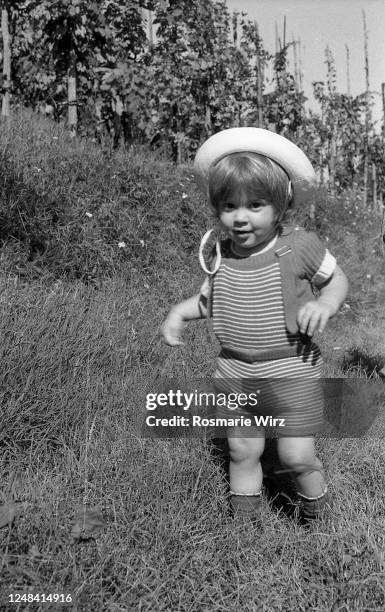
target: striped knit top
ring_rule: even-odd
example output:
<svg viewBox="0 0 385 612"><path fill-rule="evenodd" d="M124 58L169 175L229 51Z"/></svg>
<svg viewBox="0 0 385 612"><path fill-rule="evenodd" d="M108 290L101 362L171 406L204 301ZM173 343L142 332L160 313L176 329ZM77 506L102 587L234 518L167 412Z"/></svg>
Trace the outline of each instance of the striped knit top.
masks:
<svg viewBox="0 0 385 612"><path fill-rule="evenodd" d="M221 244L221 262L213 281L212 304L213 331L221 345L229 345L239 350L264 350L291 346L300 341L299 333L294 334L287 331L280 265L275 253L277 244L277 236L265 249L245 257L239 257L232 250L230 241L226 241ZM315 234L300 229L296 234L294 254L296 280L307 280L310 285L318 286L325 282L333 273L336 264L335 260ZM224 359L220 354L217 376L285 376L302 375L316 375L309 372L309 364L318 360L306 359L305 372L302 364L304 358L298 356L264 362L248 363L235 359ZM201 289L203 295L207 296L209 288L207 281ZM319 357L319 349L314 345L314 357Z"/></svg>

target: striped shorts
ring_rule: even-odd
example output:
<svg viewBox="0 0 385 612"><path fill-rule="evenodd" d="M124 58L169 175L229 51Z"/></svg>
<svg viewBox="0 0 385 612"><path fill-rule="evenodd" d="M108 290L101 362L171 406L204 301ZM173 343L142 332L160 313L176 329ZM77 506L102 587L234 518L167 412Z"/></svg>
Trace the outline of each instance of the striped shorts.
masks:
<svg viewBox="0 0 385 612"><path fill-rule="evenodd" d="M300 358L292 358L277 361L290 363L290 367L284 368L282 363L277 369L277 364L267 363L249 364L242 363L240 375L238 366L240 362L226 360L224 371L220 360L213 380L216 393L226 394L232 400L225 405L216 405L215 417L220 418L244 417L252 420L256 425L256 430L269 437L286 436L311 436L324 431L324 401L321 377L322 360L318 352L316 363L304 365Z"/></svg>

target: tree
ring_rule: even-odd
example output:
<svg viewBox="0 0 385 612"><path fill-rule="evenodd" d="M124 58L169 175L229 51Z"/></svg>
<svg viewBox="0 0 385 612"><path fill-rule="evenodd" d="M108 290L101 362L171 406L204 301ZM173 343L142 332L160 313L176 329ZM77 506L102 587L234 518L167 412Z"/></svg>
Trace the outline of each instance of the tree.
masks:
<svg viewBox="0 0 385 612"><path fill-rule="evenodd" d="M79 105L83 105L88 99L95 77L94 69L102 62L106 61L106 51L110 45L110 32L105 23L104 17L97 2L88 2L84 0L57 0L49 1L30 0L24 3L24 10L19 22L20 37L18 43L18 65L17 76L19 92L34 104L51 99L61 115L61 109L67 107L68 123L72 134L76 132Z"/></svg>

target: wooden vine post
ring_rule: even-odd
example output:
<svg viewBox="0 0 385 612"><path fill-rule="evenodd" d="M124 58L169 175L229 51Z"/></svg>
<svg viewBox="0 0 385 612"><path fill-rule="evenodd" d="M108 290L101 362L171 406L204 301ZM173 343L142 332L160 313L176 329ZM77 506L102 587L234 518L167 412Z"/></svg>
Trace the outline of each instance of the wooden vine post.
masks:
<svg viewBox="0 0 385 612"><path fill-rule="evenodd" d="M238 46L238 19L239 13L235 10L232 15L232 25L233 43L235 50ZM238 127L242 125L241 116L241 105L237 100L236 106L236 110L234 122L234 126ZM234 58L231 63L232 65L231 69L235 79L236 67L236 62Z"/></svg>
<svg viewBox="0 0 385 612"><path fill-rule="evenodd" d="M256 74L257 95L258 115L258 127L263 128L263 82L264 76L263 65L261 59L261 41L259 35L259 31L257 21L254 22L255 28L255 37L256 59L256 68L255 66Z"/></svg>
<svg viewBox="0 0 385 612"><path fill-rule="evenodd" d="M346 64L347 84L347 93L349 97L351 95L350 76L350 52L349 48L347 44L345 44L346 54Z"/></svg>
<svg viewBox="0 0 385 612"><path fill-rule="evenodd" d="M337 139L338 137L337 122L335 103L337 91L336 84L336 74L334 58L329 47L327 46L325 51L327 68L327 82L329 97L331 101L331 106L329 112L330 129L328 153L328 167L329 173L328 178L329 188L332 195L335 191L335 184L337 160Z"/></svg>
<svg viewBox="0 0 385 612"><path fill-rule="evenodd" d="M238 47L238 19L239 13L235 10L232 15L232 19L233 37L233 41L234 47Z"/></svg>
<svg viewBox="0 0 385 612"><path fill-rule="evenodd" d="M7 118L10 116L10 98L11 76L11 53L9 27L9 4L7 0L2 0L1 5L1 24L3 43L3 71L2 102L2 109L1 113L2 117Z"/></svg>
<svg viewBox="0 0 385 612"><path fill-rule="evenodd" d="M152 10L150 9L148 9L148 25L149 39L149 43L152 48L154 43L153 26L153 17Z"/></svg>
<svg viewBox="0 0 385 612"><path fill-rule="evenodd" d="M72 41L69 57L68 77L67 86L68 90L67 94L68 98L68 126L72 137L76 136L78 122L77 103L77 65L76 52Z"/></svg>
<svg viewBox="0 0 385 612"><path fill-rule="evenodd" d="M376 167L375 163L372 163L372 175L373 203L373 207L376 212L377 210L377 174Z"/></svg>
<svg viewBox="0 0 385 612"><path fill-rule="evenodd" d="M364 37L365 72L366 93L365 98L365 121L364 144L364 183L363 204L366 209L368 202L368 143L369 121L369 111L370 113L369 104L369 73L368 50L368 40L365 11L362 10Z"/></svg>
<svg viewBox="0 0 385 612"><path fill-rule="evenodd" d="M293 49L294 69L294 77L296 90L299 91L299 80L298 67L297 48L297 44L299 42L295 40L294 33L292 33L292 45Z"/></svg>
<svg viewBox="0 0 385 612"><path fill-rule="evenodd" d="M382 208L382 216L381 225L380 236L379 236L382 255L384 255L384 249L385 227L385 204L383 198L383 194L381 190L380 193L380 211ZM385 375L385 365L383 369L384 371L384 377Z"/></svg>
<svg viewBox="0 0 385 612"><path fill-rule="evenodd" d="M299 37L298 42L298 66L299 86L301 92L303 89L303 82L302 63L302 55L301 44L301 40Z"/></svg>

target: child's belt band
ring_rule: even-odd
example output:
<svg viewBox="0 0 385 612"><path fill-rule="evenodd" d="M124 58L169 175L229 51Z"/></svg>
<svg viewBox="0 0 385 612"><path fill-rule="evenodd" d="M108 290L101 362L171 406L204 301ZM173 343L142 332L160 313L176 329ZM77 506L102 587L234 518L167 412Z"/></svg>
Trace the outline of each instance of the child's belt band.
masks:
<svg viewBox="0 0 385 612"><path fill-rule="evenodd" d="M239 350L226 345L222 345L222 349L219 358L230 358L249 363L281 359L297 356L305 355L309 355L316 346L312 343L307 344L296 344L292 346L277 348L256 350L248 349Z"/></svg>

